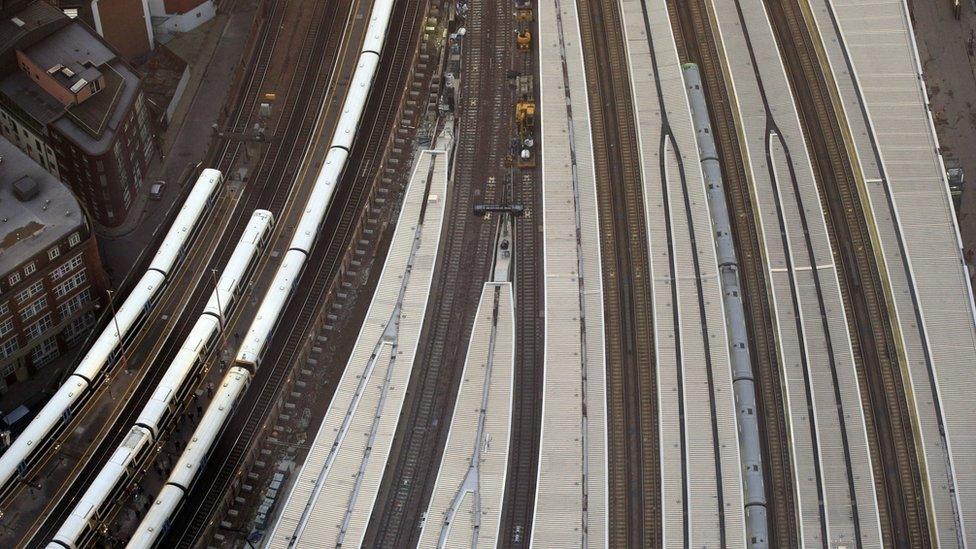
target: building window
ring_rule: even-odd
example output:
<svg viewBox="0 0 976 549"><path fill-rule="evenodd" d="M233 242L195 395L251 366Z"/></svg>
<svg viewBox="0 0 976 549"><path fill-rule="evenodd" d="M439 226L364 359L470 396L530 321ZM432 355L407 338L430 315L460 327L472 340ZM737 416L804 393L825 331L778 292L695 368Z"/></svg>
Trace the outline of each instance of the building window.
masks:
<svg viewBox="0 0 976 549"><path fill-rule="evenodd" d="M73 247L79 244L81 241L80 235L77 232L72 234L69 238L69 247Z"/></svg>
<svg viewBox="0 0 976 549"><path fill-rule="evenodd" d="M20 310L20 314L23 321L26 321L38 314L47 307L46 297L42 296L24 308Z"/></svg>
<svg viewBox="0 0 976 549"><path fill-rule="evenodd" d="M9 313L9 309L8 302L4 301L1 305L0 303L0 316L3 316Z"/></svg>
<svg viewBox="0 0 976 549"><path fill-rule="evenodd" d="M7 358L19 349L19 345L16 337L14 337L0 344L0 358ZM4 377L13 371L7 372L5 366ZM16 369L16 364L12 364L7 367L13 366L13 369Z"/></svg>
<svg viewBox="0 0 976 549"><path fill-rule="evenodd" d="M41 319L30 325L23 331L28 341L35 339L44 333L53 326L52 314L48 313L43 317Z"/></svg>
<svg viewBox="0 0 976 549"><path fill-rule="evenodd" d="M49 250L48 255L49 259L52 260L56 259L60 255L60 251L58 247L56 245L55 247Z"/></svg>
<svg viewBox="0 0 976 549"><path fill-rule="evenodd" d="M40 366L49 362L58 356L58 350L56 338L52 336L33 349L31 353L31 358L34 366Z"/></svg>
<svg viewBox="0 0 976 549"><path fill-rule="evenodd" d="M13 330L13 322L11 317L0 323L0 337L4 337Z"/></svg>
<svg viewBox="0 0 976 549"><path fill-rule="evenodd" d="M18 303L22 303L43 291L43 281L37 281L29 287L17 294L16 299Z"/></svg>
<svg viewBox="0 0 976 549"><path fill-rule="evenodd" d="M0 370L0 376L5 378L10 375L14 373L19 365L19 361L13 361L8 364L3 366L2 370Z"/></svg>
<svg viewBox="0 0 976 549"><path fill-rule="evenodd" d="M56 287L55 287L54 292L57 299L61 299L73 290L86 282L86 274L83 268L81 271L69 278L64 282Z"/></svg>
<svg viewBox="0 0 976 549"><path fill-rule="evenodd" d="M12 273L8 278L8 281L11 286L15 285L19 282L21 278L19 272L14 272L16 273Z"/></svg>
<svg viewBox="0 0 976 549"><path fill-rule="evenodd" d="M24 267L24 272L25 276L29 276L33 274L36 270L36 266L34 262L31 262Z"/></svg>
<svg viewBox="0 0 976 549"><path fill-rule="evenodd" d="M86 334L88 328L95 322L95 315L92 311L82 315L70 323L61 334L67 346L72 346L79 342Z"/></svg>
<svg viewBox="0 0 976 549"><path fill-rule="evenodd" d="M59 306L59 313L62 319L66 319L76 312L84 307L91 299L89 288L84 290Z"/></svg>
<svg viewBox="0 0 976 549"><path fill-rule="evenodd" d="M78 254L67 261L55 269L50 274L52 281L55 281L82 265L83 261L82 254Z"/></svg>

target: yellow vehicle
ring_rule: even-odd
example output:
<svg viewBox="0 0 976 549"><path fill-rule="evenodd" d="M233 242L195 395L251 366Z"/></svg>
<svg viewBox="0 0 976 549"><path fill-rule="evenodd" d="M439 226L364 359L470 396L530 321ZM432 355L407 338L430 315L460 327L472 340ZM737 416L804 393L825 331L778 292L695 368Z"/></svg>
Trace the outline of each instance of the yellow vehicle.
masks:
<svg viewBox="0 0 976 549"><path fill-rule="evenodd" d="M530 95L515 104L515 116L517 131L517 154L516 165L521 168L530 168L536 165L534 148L535 144L534 139L534 130L535 104Z"/></svg>

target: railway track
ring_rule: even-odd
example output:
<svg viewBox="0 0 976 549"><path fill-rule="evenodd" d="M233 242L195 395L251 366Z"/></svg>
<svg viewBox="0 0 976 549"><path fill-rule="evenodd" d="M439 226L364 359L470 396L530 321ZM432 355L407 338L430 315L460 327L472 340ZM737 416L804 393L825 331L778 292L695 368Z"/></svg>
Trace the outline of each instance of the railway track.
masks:
<svg viewBox="0 0 976 549"><path fill-rule="evenodd" d="M739 254L740 276L745 289L744 301L747 312L747 322L758 386L758 402L763 448L770 545L782 547L795 546L798 541L789 436L775 341L773 334L771 311L763 262L763 254L755 222L756 217L746 177L732 107L706 6L704 0L675 1L668 1L668 9L681 61L696 63L701 68L711 118L720 155L723 178L734 219L733 234Z"/></svg>
<svg viewBox="0 0 976 549"><path fill-rule="evenodd" d="M128 403L121 414L109 415L92 436L96 441L78 459L83 459L72 473L59 486L45 509L34 515L34 523L25 530L19 531L8 528L3 536L23 536L16 540L3 541L18 545L40 543L52 534L90 481L124 435L138 411L134 405ZM130 364L138 363L147 354L157 357L172 347L156 347L160 333L172 335L180 326L176 325L170 332L158 327L145 329L141 339L126 353ZM144 402L161 375L163 369L149 369L148 375L137 377L121 398L127 398L131 395ZM170 292L156 307L154 313L155 317L145 324L148 328L158 321L159 316L175 308L189 310L182 301L183 292ZM237 101L232 117L236 120L249 118L256 103L255 98L249 102ZM92 404L88 403L84 412L76 414L76 421L60 432L71 434L92 411ZM277 34L262 33L260 49L272 50L277 39ZM200 231L199 239L218 238L221 230L215 226ZM264 77L264 73L252 73L247 88L254 89ZM113 394L108 382L97 389L98 393L90 402L105 397L106 391ZM155 250L167 231L155 231L150 249ZM187 259L177 272L183 271L179 276L188 276L186 272L191 259ZM177 204L166 216L171 223L179 208ZM107 374L109 378L119 373L117 365ZM50 453L57 453L59 445L53 445ZM142 258L147 254L141 254L135 263L142 264ZM149 349L139 347L143 343L148 344ZM187 185L184 197L192 186ZM197 317L193 316L188 322L192 323ZM217 235L206 236L215 230ZM128 276L123 286L130 281ZM276 11L271 17L279 15Z"/></svg>
<svg viewBox="0 0 976 549"><path fill-rule="evenodd" d="M281 22L286 3L280 0L266 0L262 4L268 12L268 16L264 21L259 45L252 61L248 63L244 78L247 83L244 91L236 105L231 124L227 129L234 134L243 134L249 127L251 116L255 111L259 100L259 92L267 74L282 26ZM208 163L225 174L234 166L243 143L239 141L224 140L216 155L215 162Z"/></svg>
<svg viewBox="0 0 976 549"><path fill-rule="evenodd" d="M827 77L818 61L811 36L799 4L791 0L784 2L765 2L793 89L809 148L813 152L814 168L819 183L818 188L826 208L826 218L836 264L841 266L841 289L853 341L862 402L869 413L865 414L885 545L897 547L930 547L922 484L913 439L911 418L881 280L859 195L852 162L848 155L840 122L831 102Z"/></svg>
<svg viewBox="0 0 976 549"><path fill-rule="evenodd" d="M517 531L523 540L531 539L532 524L538 467L540 436L544 347L539 343L544 341L544 296L541 290L542 241L538 222L531 217L532 212L541 212L541 202L536 183L540 180L532 174L522 173L515 191L515 202L525 206L528 217L519 220L515 233L516 266L515 279L516 335L515 376L508 468L498 544L503 547L522 546L514 541Z"/></svg>
<svg viewBox="0 0 976 549"><path fill-rule="evenodd" d="M184 186L179 197L169 208L160 227L153 234L144 251L139 254L130 273L124 278L115 294L115 300L119 305L141 277L132 274L141 275L158 247L162 242L167 233L166 229L171 225L179 212L183 201L193 187L184 179L178 183ZM156 306L153 315L145 324L144 330L148 333L130 347L126 354L130 364L147 353L147 349L139 348L140 344L148 342L150 347L154 344L154 337L167 332L161 328L149 328L155 322L159 322L160 311L168 311L180 306L180 297L184 294L169 292ZM56 437L64 437L80 426L82 420L91 413L94 402L103 397L108 383L96 389L96 393L84 407L73 415L74 421L52 435ZM253 97L249 102L237 101L232 115L236 124L246 124L257 103L257 97ZM87 349L111 320L111 313L113 309L109 307L104 312L81 348ZM250 97L260 85L264 77L264 72L249 71L246 97ZM262 32L259 46L261 52L273 50L278 35ZM45 476L43 468L45 461L41 461L32 475L36 477ZM120 372L117 364L107 370L107 378L111 378ZM0 503L5 508L8 501L18 495L19 491L12 491L8 499ZM186 265L178 267L179 276L186 276ZM204 233L196 237L203 240L209 237ZM280 17L280 12L273 12L270 17ZM229 157L228 153L223 151L220 158ZM9 526L4 535L11 534ZM57 450L56 446L49 453L53 454ZM192 254L188 257L184 263L188 263ZM201 233L207 231L197 229Z"/></svg>
<svg viewBox="0 0 976 549"><path fill-rule="evenodd" d="M270 202L273 213L280 215L286 201L291 194L294 170L287 167L300 163L317 118L315 114L324 97L327 79L333 74L329 56L314 57L310 51L337 51L342 20L337 11L323 10L320 20L312 22L306 35L303 52L308 52L299 59L300 77L293 80L279 125L284 123L283 138L272 142L252 183L260 189L256 192L247 194L237 207L230 225L223 235L229 242L237 238L255 207ZM127 403L124 411L116 421L117 428L112 429L74 482L34 537L35 541L43 542L52 536L107 459L128 432L125 427L131 425L165 371L165 367L153 368ZM168 365L178 351L211 291L210 284L201 283L194 290L177 327L164 344L155 362ZM235 125L247 124L257 100L257 93L267 71L266 60L264 68L252 72L248 88L251 100L246 102L235 118ZM224 268L234 247L227 245L218 248L218 252L211 257L207 270ZM227 141L218 164L230 168L239 151L240 143ZM258 54L259 62L269 59L278 35L279 24L273 24L274 34L269 47L263 47ZM280 15L285 2L276 2L273 13ZM323 24L331 26L320 33Z"/></svg>
<svg viewBox="0 0 976 549"><path fill-rule="evenodd" d="M541 267L544 263L542 228L541 166L532 169L514 170L511 192L513 201L525 207L525 214L515 221L515 287L516 343L515 372L508 467L498 543L502 547L515 547L524 545L531 539L538 466L542 410L544 363L545 307ZM520 74L533 76L535 82L540 83L540 74L536 65L536 50L516 54L514 61L515 70ZM536 132L536 151L542 151L541 132ZM537 84L534 90L536 106L540 104ZM533 23L532 36L538 36L537 23ZM522 541L516 542L516 535Z"/></svg>
<svg viewBox="0 0 976 549"><path fill-rule="evenodd" d="M287 326L290 331L276 334L249 389L232 420L217 443L213 454L166 537L164 544L191 548L215 522L214 514L247 457L254 441L266 426L268 415L293 367L325 293L336 274L358 217L361 213L378 165L403 92L408 70L407 57L415 48L423 1L411 0L394 7L393 21L401 21L398 30L392 31L387 41L396 47L383 49L376 91L370 96L366 111L374 115L364 121L360 131L366 138L357 139L348 166L335 195L336 204L328 212L325 226L333 227L332 233L317 240L307 268L302 274L294 299L288 305L281 327Z"/></svg>
<svg viewBox="0 0 976 549"><path fill-rule="evenodd" d="M512 97L505 75L511 67L510 43L513 29L511 5L503 0L471 3L467 18L458 109L460 117L453 181L448 194L450 216L445 224L446 236L435 275L416 361L425 367L413 369L405 404L364 541L364 546L399 547L417 544L421 530L421 515L428 507L446 439L475 314L481 296L482 284L489 275L492 243L495 235L494 223L472 217L472 208L476 203L497 200L508 165L505 155L512 130L511 113Z"/></svg>
<svg viewBox="0 0 976 549"><path fill-rule="evenodd" d="M609 528L610 546L659 546L662 542L659 458L654 341L646 220L643 207L642 184L636 124L618 3L612 0L579 0L580 22L592 125L604 279L607 359Z"/></svg>

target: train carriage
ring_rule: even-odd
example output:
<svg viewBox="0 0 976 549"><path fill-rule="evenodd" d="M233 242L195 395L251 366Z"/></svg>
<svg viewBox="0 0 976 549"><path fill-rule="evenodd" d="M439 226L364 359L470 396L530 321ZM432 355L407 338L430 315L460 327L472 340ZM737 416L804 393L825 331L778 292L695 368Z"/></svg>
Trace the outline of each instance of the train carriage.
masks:
<svg viewBox="0 0 976 549"><path fill-rule="evenodd" d="M177 352L150 398L143 408L131 432L102 469L96 482L90 485L50 546L84 546L97 534L96 525L118 500L122 490L132 482L144 464L143 443L148 449L154 445L188 403L192 391L199 383L204 366L214 349L223 329L223 318L232 312L237 296L241 295L255 268L262 251L267 245L274 222L273 215L266 210L256 210L247 225L202 313ZM238 380L231 380L235 391L242 391L248 380L245 374L243 384ZM137 440L133 437L137 432L146 440ZM130 454L138 460L125 461ZM226 397L218 395L217 403ZM227 383L221 390L229 390Z"/></svg>
<svg viewBox="0 0 976 549"><path fill-rule="evenodd" d="M222 173L208 168L197 179L174 223L161 244L149 268L123 303L114 311L115 315L79 363L75 370L22 433L0 457L0 500L5 502L17 485L19 478L27 475L38 462L42 460L48 448L57 441L77 410L84 405L103 380L107 372L118 363L141 328L200 225L200 221L212 205L223 179Z"/></svg>

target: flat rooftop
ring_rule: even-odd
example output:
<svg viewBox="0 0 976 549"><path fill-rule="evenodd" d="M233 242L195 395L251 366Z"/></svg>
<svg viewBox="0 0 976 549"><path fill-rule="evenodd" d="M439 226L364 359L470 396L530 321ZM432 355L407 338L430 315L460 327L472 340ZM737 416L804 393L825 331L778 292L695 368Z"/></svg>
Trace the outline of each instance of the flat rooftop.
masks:
<svg viewBox="0 0 976 549"><path fill-rule="evenodd" d="M104 76L103 88L80 104L65 107L25 73L15 69L0 81L0 93L41 126L53 125L87 154L98 155L107 153L120 123L134 100L140 84L140 77L89 29L77 21L73 21L30 45L16 44L8 47L23 47L23 53L42 69L46 71L67 89ZM0 26L11 24L10 20L3 20ZM25 11L37 8L29 7Z"/></svg>
<svg viewBox="0 0 976 549"><path fill-rule="evenodd" d="M29 4L14 16L0 20L0 52L7 52L32 33L50 26L56 26L60 24L64 24L67 19L66 15L57 8L47 2L39 0Z"/></svg>
<svg viewBox="0 0 976 549"><path fill-rule="evenodd" d="M84 214L78 202L67 186L48 172L5 138L0 138L0 212L0 274L5 274L40 251L44 250L84 223Z"/></svg>

